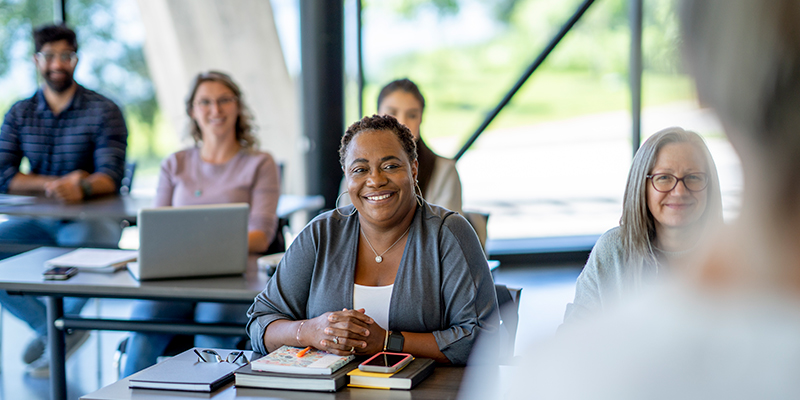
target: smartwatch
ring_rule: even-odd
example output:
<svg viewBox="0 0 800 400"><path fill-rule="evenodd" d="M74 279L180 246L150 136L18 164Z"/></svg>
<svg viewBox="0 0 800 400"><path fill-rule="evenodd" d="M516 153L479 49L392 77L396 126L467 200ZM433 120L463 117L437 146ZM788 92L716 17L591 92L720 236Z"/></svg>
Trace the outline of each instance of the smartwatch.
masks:
<svg viewBox="0 0 800 400"><path fill-rule="evenodd" d="M89 198L92 194L92 187L91 182L85 179L81 179L79 183L83 196L84 199Z"/></svg>
<svg viewBox="0 0 800 400"><path fill-rule="evenodd" d="M389 333L386 349L386 351L395 352L402 352L404 344L404 337L401 332L397 331L391 331L390 335Z"/></svg>

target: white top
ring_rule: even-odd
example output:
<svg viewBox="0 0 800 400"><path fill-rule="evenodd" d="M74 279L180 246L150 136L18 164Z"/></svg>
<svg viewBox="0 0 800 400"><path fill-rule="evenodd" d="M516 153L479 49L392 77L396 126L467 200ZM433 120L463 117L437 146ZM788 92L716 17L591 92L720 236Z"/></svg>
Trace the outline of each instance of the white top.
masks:
<svg viewBox="0 0 800 400"><path fill-rule="evenodd" d="M382 286L367 286L354 284L354 299L353 301L354 309L365 309L365 314L369 316L380 326L385 330L388 330L388 320L391 297L394 285Z"/></svg>

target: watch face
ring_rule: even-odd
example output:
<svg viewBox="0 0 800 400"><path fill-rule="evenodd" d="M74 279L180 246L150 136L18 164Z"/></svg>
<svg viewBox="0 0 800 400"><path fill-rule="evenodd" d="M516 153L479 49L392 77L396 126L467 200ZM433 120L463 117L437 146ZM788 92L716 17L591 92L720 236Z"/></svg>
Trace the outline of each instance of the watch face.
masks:
<svg viewBox="0 0 800 400"><path fill-rule="evenodd" d="M395 351L399 352L403 350L404 341L404 337L399 333L393 333L389 337L387 346L387 350Z"/></svg>

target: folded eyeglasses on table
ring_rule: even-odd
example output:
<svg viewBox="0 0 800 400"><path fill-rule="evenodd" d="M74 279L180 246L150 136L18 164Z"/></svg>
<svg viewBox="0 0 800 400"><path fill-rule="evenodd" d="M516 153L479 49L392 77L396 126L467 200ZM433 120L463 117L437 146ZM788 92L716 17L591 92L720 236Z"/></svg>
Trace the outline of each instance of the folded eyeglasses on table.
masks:
<svg viewBox="0 0 800 400"><path fill-rule="evenodd" d="M202 362L217 363L226 362L243 366L249 364L249 362L243 351L231 351L224 360L218 352L212 349L204 349L199 351L195 348L194 351L197 355L199 359L198 362Z"/></svg>

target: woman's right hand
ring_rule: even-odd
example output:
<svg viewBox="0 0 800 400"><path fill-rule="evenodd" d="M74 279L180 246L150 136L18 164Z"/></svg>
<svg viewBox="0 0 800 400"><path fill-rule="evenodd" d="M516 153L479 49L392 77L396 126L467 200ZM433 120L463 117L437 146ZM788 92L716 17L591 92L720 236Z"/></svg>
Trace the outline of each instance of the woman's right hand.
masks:
<svg viewBox="0 0 800 400"><path fill-rule="evenodd" d="M345 310L325 313L315 318L307 320L302 326L299 333L302 345L309 345L336 355L364 354L367 347L368 342L374 342L374 336L380 332L373 332L375 327L380 328L371 317L367 316L364 309L356 310Z"/></svg>

